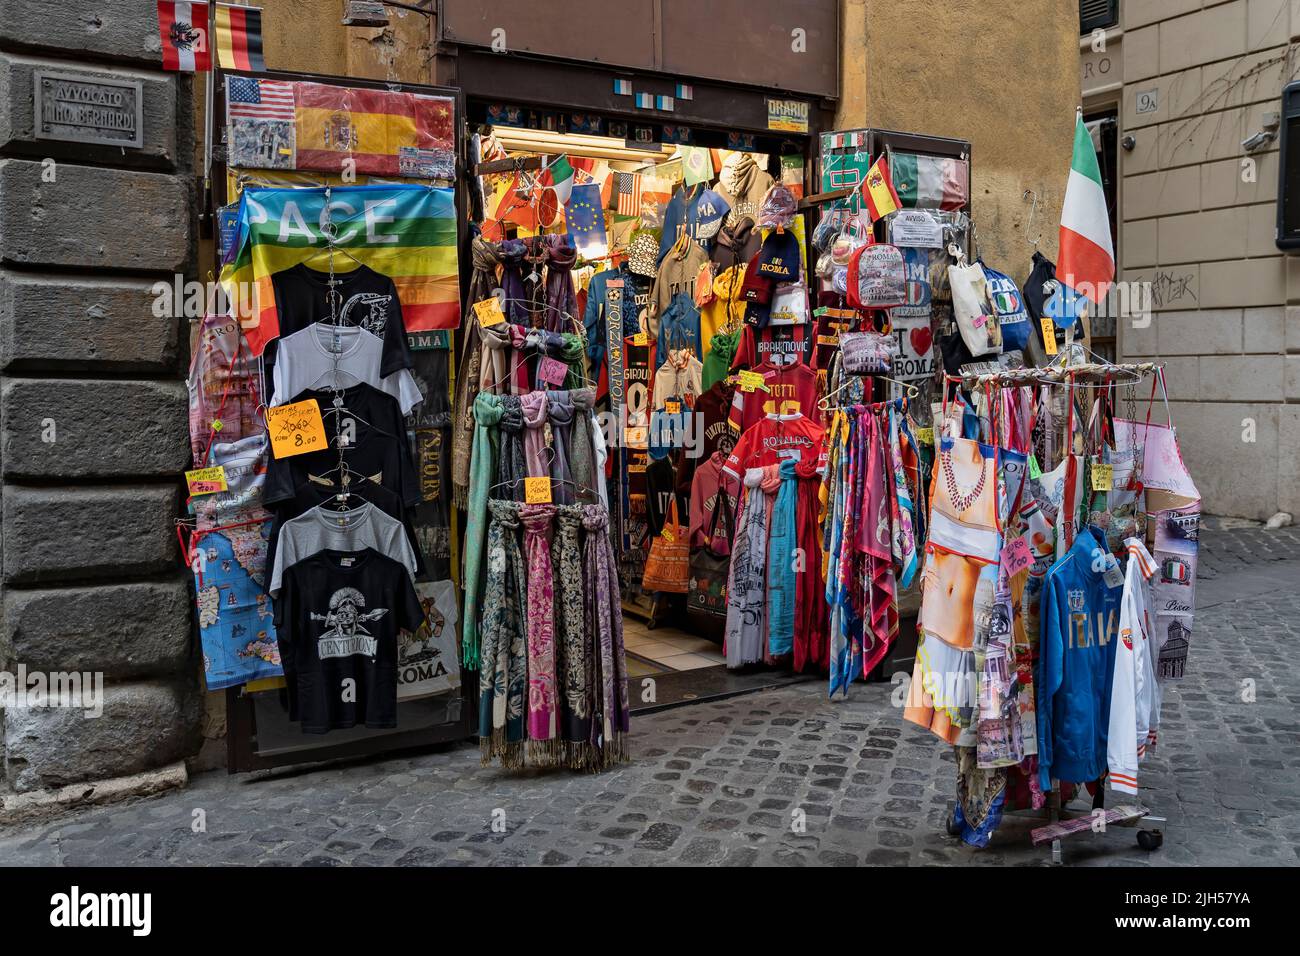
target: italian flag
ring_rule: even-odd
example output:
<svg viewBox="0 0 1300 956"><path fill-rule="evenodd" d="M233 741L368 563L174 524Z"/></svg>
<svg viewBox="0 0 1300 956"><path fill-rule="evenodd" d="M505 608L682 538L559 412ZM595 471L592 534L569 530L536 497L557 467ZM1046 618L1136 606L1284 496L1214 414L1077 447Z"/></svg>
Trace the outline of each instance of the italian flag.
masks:
<svg viewBox="0 0 1300 956"><path fill-rule="evenodd" d="M1109 216L1100 171L1090 136L1080 114L1076 121L1071 169L1066 189L1059 235L1059 254L1056 272L1057 280L1098 304L1104 299L1115 273L1115 266Z"/></svg>
<svg viewBox="0 0 1300 956"><path fill-rule="evenodd" d="M922 155L913 153L892 152L890 158L893 183L903 207L949 210L960 210L969 199L968 167L965 161L957 159Z"/></svg>
<svg viewBox="0 0 1300 956"><path fill-rule="evenodd" d="M567 156L561 155L552 162L543 172L539 178L539 183L543 189L549 188L554 190L559 206L563 206L567 203L574 184L575 171Z"/></svg>

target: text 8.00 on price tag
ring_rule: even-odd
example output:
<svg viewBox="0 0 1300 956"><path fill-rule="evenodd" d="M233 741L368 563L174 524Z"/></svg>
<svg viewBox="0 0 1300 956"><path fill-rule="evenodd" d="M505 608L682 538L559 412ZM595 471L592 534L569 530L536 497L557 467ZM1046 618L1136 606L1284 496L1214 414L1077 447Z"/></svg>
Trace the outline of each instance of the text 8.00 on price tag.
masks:
<svg viewBox="0 0 1300 956"><path fill-rule="evenodd" d="M278 459L320 450L329 447L318 402L314 398L293 404L276 406L267 409L267 426L272 445L272 454Z"/></svg>

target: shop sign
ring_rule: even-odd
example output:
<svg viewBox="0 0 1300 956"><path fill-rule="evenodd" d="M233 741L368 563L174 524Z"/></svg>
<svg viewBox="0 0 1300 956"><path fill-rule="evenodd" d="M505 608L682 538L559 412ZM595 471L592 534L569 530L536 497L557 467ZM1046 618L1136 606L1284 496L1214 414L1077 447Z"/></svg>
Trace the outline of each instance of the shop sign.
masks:
<svg viewBox="0 0 1300 956"><path fill-rule="evenodd" d="M136 148L143 147L142 80L101 79L36 70L33 75L36 138Z"/></svg>
<svg viewBox="0 0 1300 956"><path fill-rule="evenodd" d="M797 133L807 133L809 129L809 113L810 105L807 101L767 99L767 125L769 130Z"/></svg>
<svg viewBox="0 0 1300 956"><path fill-rule="evenodd" d="M901 247L942 249L942 225L935 217L925 210L900 210L890 222L890 234L893 244Z"/></svg>

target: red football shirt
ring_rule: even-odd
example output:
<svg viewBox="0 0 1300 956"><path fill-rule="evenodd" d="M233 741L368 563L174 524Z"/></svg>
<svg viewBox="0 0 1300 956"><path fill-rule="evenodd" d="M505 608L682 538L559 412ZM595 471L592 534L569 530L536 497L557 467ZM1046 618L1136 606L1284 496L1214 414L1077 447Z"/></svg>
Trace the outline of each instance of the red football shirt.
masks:
<svg viewBox="0 0 1300 956"><path fill-rule="evenodd" d="M800 362L784 365L775 365L765 362L754 368L755 372L762 374L769 390L746 392L739 387L735 390L729 421L743 433L768 415L788 416L800 413L810 419L818 417L815 413L818 394L818 375L812 368Z"/></svg>
<svg viewBox="0 0 1300 956"><path fill-rule="evenodd" d="M723 472L734 478L742 478L746 469L779 464L783 458L792 457L802 460L815 455L819 471L825 468L826 458L823 426L802 415L784 416L768 415L742 434L737 446L728 457L723 467Z"/></svg>

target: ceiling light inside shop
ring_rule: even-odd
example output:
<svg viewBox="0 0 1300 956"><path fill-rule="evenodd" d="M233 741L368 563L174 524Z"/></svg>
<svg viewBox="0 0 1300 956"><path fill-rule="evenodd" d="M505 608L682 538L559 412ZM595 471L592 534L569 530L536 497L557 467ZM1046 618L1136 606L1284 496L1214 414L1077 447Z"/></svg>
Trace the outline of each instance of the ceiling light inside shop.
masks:
<svg viewBox="0 0 1300 956"><path fill-rule="evenodd" d="M571 154L609 160L644 164L665 162L674 156L675 146L660 143L656 148L643 150L627 147L622 139L584 134L567 134L551 131L495 126L491 129L499 143L508 151L550 154Z"/></svg>

